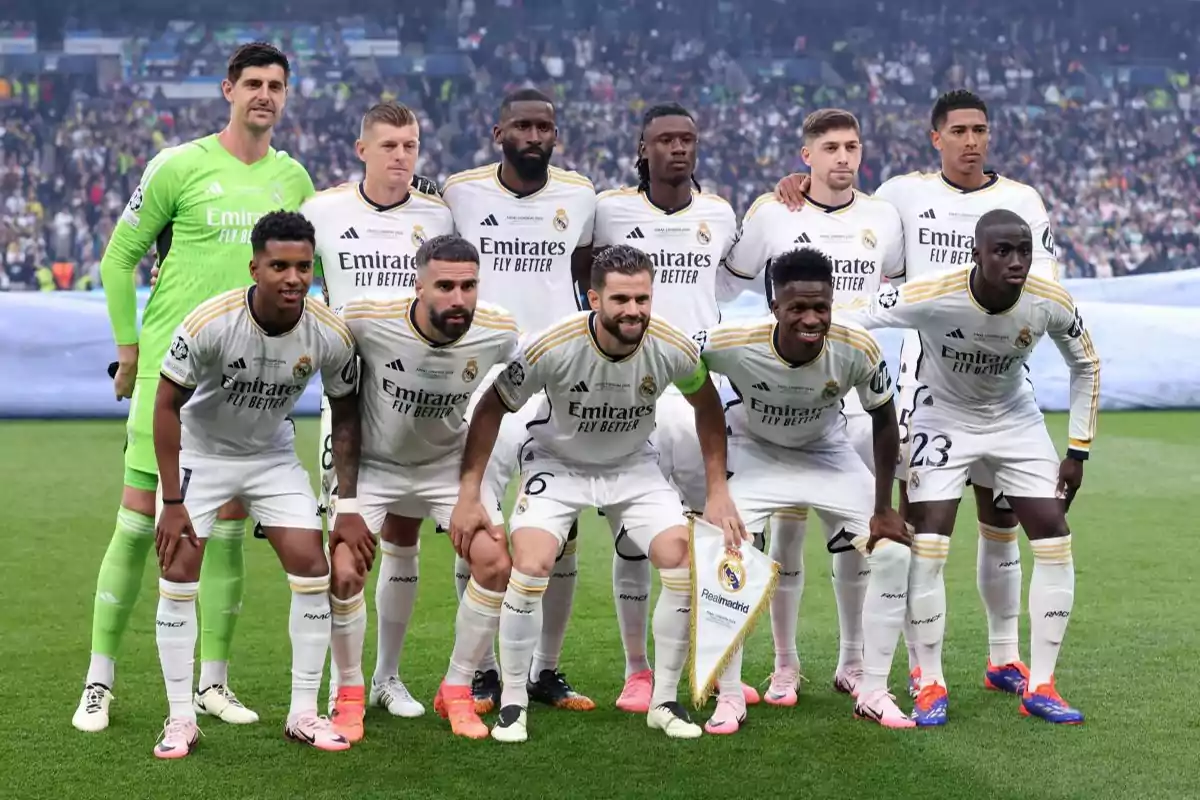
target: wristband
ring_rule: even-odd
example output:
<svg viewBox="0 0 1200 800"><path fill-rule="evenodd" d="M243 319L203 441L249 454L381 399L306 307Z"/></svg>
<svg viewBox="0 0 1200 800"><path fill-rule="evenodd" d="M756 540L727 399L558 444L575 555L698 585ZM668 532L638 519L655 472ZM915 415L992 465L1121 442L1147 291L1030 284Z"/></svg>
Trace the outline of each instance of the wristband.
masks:
<svg viewBox="0 0 1200 800"><path fill-rule="evenodd" d="M358 514L359 512L357 497L343 498L339 497L334 504L334 510L336 514Z"/></svg>
<svg viewBox="0 0 1200 800"><path fill-rule="evenodd" d="M162 501L164 506L179 505L183 505L184 501L181 497L178 499L173 499L169 500L165 499Z"/></svg>
<svg viewBox="0 0 1200 800"><path fill-rule="evenodd" d="M1088 460L1089 456L1088 451L1071 448L1068 448L1067 453L1067 458L1081 462Z"/></svg>

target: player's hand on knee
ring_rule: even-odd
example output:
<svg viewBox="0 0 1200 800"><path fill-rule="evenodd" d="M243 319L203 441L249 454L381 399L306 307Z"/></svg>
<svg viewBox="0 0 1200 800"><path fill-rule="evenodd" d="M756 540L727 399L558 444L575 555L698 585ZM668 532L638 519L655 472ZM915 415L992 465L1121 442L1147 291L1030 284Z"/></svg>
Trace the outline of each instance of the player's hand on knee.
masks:
<svg viewBox="0 0 1200 800"><path fill-rule="evenodd" d="M874 514L870 520L869 525L870 533L867 545L867 553L872 553L879 540L887 539L911 547L912 541L902 518L895 509L888 508L884 511Z"/></svg>
<svg viewBox="0 0 1200 800"><path fill-rule="evenodd" d="M339 510L336 515L334 527L329 536L329 549L332 554L340 544L345 544L354 555L358 563L367 572L372 568L376 550L376 543L364 520L360 514L352 511L346 512Z"/></svg>
<svg viewBox="0 0 1200 800"><path fill-rule="evenodd" d="M808 174L794 173L786 176L779 181L775 188L774 195L777 200L787 206L790 211L797 211L805 205L804 195L808 192L811 186L811 178Z"/></svg>
<svg viewBox="0 0 1200 800"><path fill-rule="evenodd" d="M115 395L118 400L131 398L134 390L136 378L138 358L138 344L119 345L115 372L111 373L113 381Z"/></svg>
<svg viewBox="0 0 1200 800"><path fill-rule="evenodd" d="M450 518L449 532L452 544L457 554L469 562L470 544L475 535L481 532L495 539L503 538L497 532L483 503L477 502L457 503Z"/></svg>
<svg viewBox="0 0 1200 800"><path fill-rule="evenodd" d="M727 493L723 492L718 494L711 494L706 503L704 519L724 532L725 547L732 549L738 549L743 542L752 540L752 536L748 533L732 500Z"/></svg>
<svg viewBox="0 0 1200 800"><path fill-rule="evenodd" d="M1083 476L1083 461L1068 457L1061 462L1058 479L1057 496L1065 501L1065 507L1068 511L1075 496L1082 484Z"/></svg>
<svg viewBox="0 0 1200 800"><path fill-rule="evenodd" d="M193 547L199 545L186 508L181 504L170 504L165 506L156 526L155 537L155 544L160 570L164 572L171 567L180 548L185 543Z"/></svg>

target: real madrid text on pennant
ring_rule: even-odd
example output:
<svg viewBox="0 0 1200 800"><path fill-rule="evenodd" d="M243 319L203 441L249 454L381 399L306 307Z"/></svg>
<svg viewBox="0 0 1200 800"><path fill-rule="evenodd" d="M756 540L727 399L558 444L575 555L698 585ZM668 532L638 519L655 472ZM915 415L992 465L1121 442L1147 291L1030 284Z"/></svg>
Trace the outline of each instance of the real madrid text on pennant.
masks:
<svg viewBox="0 0 1200 800"><path fill-rule="evenodd" d="M690 556L692 575L691 661L689 677L693 704L698 708L707 700L719 676L767 607L776 588L779 565L746 541L737 551L725 549L723 533L720 529L697 517L690 522Z"/></svg>

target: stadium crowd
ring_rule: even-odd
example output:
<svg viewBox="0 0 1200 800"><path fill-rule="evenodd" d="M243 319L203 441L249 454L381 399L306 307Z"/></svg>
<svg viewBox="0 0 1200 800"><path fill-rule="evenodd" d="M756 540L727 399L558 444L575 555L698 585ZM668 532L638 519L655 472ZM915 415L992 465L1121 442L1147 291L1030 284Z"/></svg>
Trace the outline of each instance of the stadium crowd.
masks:
<svg viewBox="0 0 1200 800"><path fill-rule="evenodd" d="M996 170L1038 187L1045 197L1069 277L1093 277L1200 267L1200 51L1197 25L1144 10L1118 27L1099 9L1084 15L1068 0L996 7L979 2L876 3L868 28L844 9L808 13L803 28L844 32L821 40L768 21L782 7L774 0L739 5L636 0L560 4L563 18L548 26L539 2L460 0L441 12L425 9L397 19L387 35L422 38L466 53L474 72L464 79L382 78L355 73L337 25L325 24L306 35L321 55L297 59L298 79L274 144L302 159L320 189L361 175L352 147L362 109L391 96L422 110L422 173L438 180L496 157L490 135L499 96L522 83L550 90L560 103L557 163L589 176L600 189L633 183L637 120L647 103L675 99L696 111L702 129L700 183L730 200L739 213L784 174L801 169L798 129L805 114L819 106L840 105L860 115L867 147L860 185L869 192L890 176L934 167L926 114L932 97L951 86L967 86L990 100L994 133L989 161ZM124 80L93 95L78 94L62 117L15 79L13 100L0 105L0 288L96 286L102 249L146 162L159 148L217 130L226 111L224 101L170 101ZM1088 69L1089 58L1098 54L1118 59L1150 53L1175 60L1172 85L1145 90ZM175 72L192 76L217 71L229 32L200 25L182 35ZM820 55L840 80L797 82L760 65L764 54L792 59ZM304 71L314 62L344 68L338 81L316 81ZM134 39L134 53L150 52L155 42L147 36ZM284 26L269 26L273 32L289 43Z"/></svg>

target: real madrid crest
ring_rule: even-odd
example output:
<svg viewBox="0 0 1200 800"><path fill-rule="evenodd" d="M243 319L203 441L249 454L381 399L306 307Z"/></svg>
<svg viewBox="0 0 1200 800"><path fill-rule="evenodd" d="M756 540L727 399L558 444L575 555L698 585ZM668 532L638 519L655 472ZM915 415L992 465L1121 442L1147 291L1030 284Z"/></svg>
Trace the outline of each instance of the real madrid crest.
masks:
<svg viewBox="0 0 1200 800"><path fill-rule="evenodd" d="M568 228L570 223L569 218L565 209L561 208L556 210L553 220L553 224L555 229L560 232L565 232Z"/></svg>
<svg viewBox="0 0 1200 800"><path fill-rule="evenodd" d="M526 512L528 508L528 500L523 494L519 499L514 509L514 514L522 514Z"/></svg>
<svg viewBox="0 0 1200 800"><path fill-rule="evenodd" d="M1030 327L1026 326L1020 330L1015 340L1015 346L1019 349L1026 349L1032 344L1033 339Z"/></svg>
<svg viewBox="0 0 1200 800"><path fill-rule="evenodd" d="M647 397L653 397L657 395L657 385L652 375L646 375L641 382L639 389L642 396Z"/></svg>
<svg viewBox="0 0 1200 800"><path fill-rule="evenodd" d="M411 235L411 242L414 247L419 248L424 245L427 240L423 227L420 225L414 225Z"/></svg>
<svg viewBox="0 0 1200 800"><path fill-rule="evenodd" d="M871 229L864 229L861 235L861 239L863 246L869 249L875 249L877 245L877 239L874 233Z"/></svg>
<svg viewBox="0 0 1200 800"><path fill-rule="evenodd" d="M837 395L840 389L839 383L835 380L828 380L822 392L822 397L825 399L831 399Z"/></svg>
<svg viewBox="0 0 1200 800"><path fill-rule="evenodd" d="M742 590L746 583L746 570L740 554L735 551L726 551L725 555L718 564L718 570L717 579L722 588L729 593L736 593Z"/></svg>
<svg viewBox="0 0 1200 800"><path fill-rule="evenodd" d="M918 474L910 471L908 478L907 483L910 488L919 488L920 482Z"/></svg>
<svg viewBox="0 0 1200 800"><path fill-rule="evenodd" d="M465 366L461 374L462 380L467 383L470 383L474 381L478 375L478 365L476 359L470 359Z"/></svg>
<svg viewBox="0 0 1200 800"><path fill-rule="evenodd" d="M293 377L297 380L304 380L313 374L313 367L311 358L307 355L302 355L297 361L293 367Z"/></svg>
<svg viewBox="0 0 1200 800"><path fill-rule="evenodd" d="M709 245L712 239L711 231L705 222L701 222L697 230L697 239L700 245Z"/></svg>

